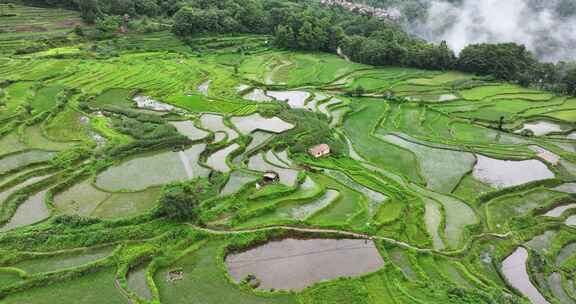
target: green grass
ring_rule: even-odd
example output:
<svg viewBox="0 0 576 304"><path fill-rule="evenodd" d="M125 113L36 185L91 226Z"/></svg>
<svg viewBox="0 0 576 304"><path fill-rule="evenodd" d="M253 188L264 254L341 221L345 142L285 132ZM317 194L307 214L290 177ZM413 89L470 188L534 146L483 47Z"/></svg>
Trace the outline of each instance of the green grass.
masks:
<svg viewBox="0 0 576 304"><path fill-rule="evenodd" d="M547 113L546 116L547 116L551 118L562 120L568 122L575 123L576 121L576 110L567 110L565 111L560 111Z"/></svg>
<svg viewBox="0 0 576 304"><path fill-rule="evenodd" d="M55 153L51 152L44 151L38 150L34 150L11 155L0 160L0 175L10 171L18 169L18 168L43 162L47 162L55 156Z"/></svg>
<svg viewBox="0 0 576 304"><path fill-rule="evenodd" d="M124 89L110 89L100 94L94 99L93 104L97 106L110 106L108 105L123 107L130 107L131 104L130 97L132 97L132 91Z"/></svg>
<svg viewBox="0 0 576 304"><path fill-rule="evenodd" d="M465 174L471 171L475 162L474 155L467 153L445 149L435 149L425 145L412 142L400 137L392 135L387 135L379 137L388 142L407 149L411 151L416 155L419 162L419 166L422 173L427 182L427 187L433 190L446 193L451 192Z"/></svg>
<svg viewBox="0 0 576 304"><path fill-rule="evenodd" d="M9 15L0 17L0 54L12 54L19 49L23 49L31 45L38 43L47 38L67 36L65 35L73 29L76 24L82 24L79 13L73 11L55 8L45 8L25 6L14 4L1 4L3 13Z"/></svg>
<svg viewBox="0 0 576 304"><path fill-rule="evenodd" d="M466 227L479 223L479 218L474 210L463 201L451 196L439 194L423 188L413 189L417 191L423 196L436 201L437 202L442 205L445 222L444 234L449 246L455 248L457 248L464 241L466 236L465 231Z"/></svg>
<svg viewBox="0 0 576 304"><path fill-rule="evenodd" d="M164 303L221 303L225 304L230 303L246 304L259 303L265 303L269 304L280 303L297 303L292 295L283 295L266 297L258 296L246 291L241 290L237 287L233 285L225 275L221 266L221 262L217 261L219 248L224 243L215 241L209 243L200 249L185 256L169 267L160 270L155 274L154 279L160 291L160 300ZM167 273L174 269L182 269L185 275L183 280L172 283L166 281Z"/></svg>
<svg viewBox="0 0 576 304"><path fill-rule="evenodd" d="M53 141L49 139L45 136L41 125L33 125L35 126L30 126L25 129L23 134L22 139L30 149L43 149L47 150L58 151L65 150L72 147L75 143L67 142L59 142Z"/></svg>
<svg viewBox="0 0 576 304"><path fill-rule="evenodd" d="M69 108L55 116L45 127L46 135L51 139L63 142L69 141L73 141L86 140L87 136L86 127L81 124L81 119L82 115L78 112Z"/></svg>
<svg viewBox="0 0 576 304"><path fill-rule="evenodd" d="M63 90L62 86L54 86L44 87L37 91L35 97L31 101L31 105L34 111L38 113L51 110L57 105L58 98L58 94Z"/></svg>
<svg viewBox="0 0 576 304"><path fill-rule="evenodd" d="M15 283L16 283L22 280L21 279L16 273L12 273L4 272L0 271L0 285L4 286Z"/></svg>
<svg viewBox="0 0 576 304"><path fill-rule="evenodd" d="M3 155L19 151L25 150L27 147L24 142L23 143L16 132L11 132L6 135L0 138L0 155Z"/></svg>
<svg viewBox="0 0 576 304"><path fill-rule="evenodd" d="M137 215L145 212L154 207L159 196L160 188L150 188L140 192L126 193L110 193L102 191L96 188L88 180L75 185L69 189L54 196L54 205L58 213L88 217L93 217L107 219L113 219Z"/></svg>
<svg viewBox="0 0 576 304"><path fill-rule="evenodd" d="M419 169L415 165L417 162L415 155L410 151L385 142L373 136L372 130L377 124L384 113L386 106L383 102L373 100L361 102L362 108L358 111L349 115L344 123L344 128L349 136L356 151L367 160L380 167L391 171L397 174L405 177L413 181L420 182L423 181L419 174Z"/></svg>
<svg viewBox="0 0 576 304"><path fill-rule="evenodd" d="M88 60L70 60L69 73L56 78L50 81L67 87L81 89L86 93L99 94L111 89L141 90L144 94L160 98L176 94L182 94L191 90L191 84L199 81L202 77L200 70L201 64L195 59L183 59L177 54L158 52L147 52L143 53L125 54L113 59L96 61Z"/></svg>
<svg viewBox="0 0 576 304"><path fill-rule="evenodd" d="M391 200L393 201L386 202L380 207L375 217L375 221L382 224L389 223L398 220L402 214L402 212L404 209L405 203L397 200Z"/></svg>
<svg viewBox="0 0 576 304"><path fill-rule="evenodd" d="M43 287L39 287L31 290L14 294L3 300L3 303L10 304L41 304L64 303L72 303L95 304L105 303L116 304L123 304L127 301L118 290L114 287L114 272L111 268L94 273L86 275L71 281L56 283ZM93 291L98 289L98 293Z"/></svg>
<svg viewBox="0 0 576 304"><path fill-rule="evenodd" d="M362 194L340 183L336 180L324 175L315 174L311 176L316 182L328 188L337 190L340 194L339 199L330 206L324 209L320 212L314 215L309 221L312 225L324 225L328 226L343 225L361 209L366 199Z"/></svg>
<svg viewBox="0 0 576 304"><path fill-rule="evenodd" d="M159 186L174 181L183 180L187 179L187 174L178 153L172 152L165 152L132 159L124 162L103 172L97 177L95 182L96 186L104 190L113 192L118 191L141 191L153 186ZM162 172L162 174L157 173Z"/></svg>
<svg viewBox="0 0 576 304"><path fill-rule="evenodd" d="M239 70L247 77L263 83L269 82L276 83L284 83L294 87L306 84L327 84L332 82L345 75L358 70L368 68L368 66L357 64L352 64L334 55L319 53L299 53L277 52L270 52L257 56L253 56L244 60Z"/></svg>
<svg viewBox="0 0 576 304"><path fill-rule="evenodd" d="M168 97L166 101L169 103L192 112L211 112L227 114L251 114L257 110L257 105L246 101L238 101L210 100L202 95L196 94L191 95L176 95Z"/></svg>
<svg viewBox="0 0 576 304"><path fill-rule="evenodd" d="M306 290L303 294L299 296L299 302L303 304L307 304L324 303L329 304L344 303L367 304L372 303L370 300L367 289L361 283L350 280L349 281L344 280L329 284L325 284Z"/></svg>
<svg viewBox="0 0 576 304"><path fill-rule="evenodd" d="M512 94L538 93L538 91L525 89L521 87L514 85L501 84L499 85L492 85L477 87L472 89L460 91L460 93L465 99L474 101L477 100L481 100L488 97L493 97L501 95Z"/></svg>
<svg viewBox="0 0 576 304"><path fill-rule="evenodd" d="M412 79L406 82L412 84L419 85L438 86L443 85L447 85L451 83L456 81L469 80L473 78L473 76L464 73L456 72L446 72L430 78L424 78Z"/></svg>
<svg viewBox="0 0 576 304"><path fill-rule="evenodd" d="M108 256L112 253L113 247L103 247L101 248L84 250L68 254L63 254L47 257L42 257L24 261L11 266L24 270L29 274L58 271L90 263Z"/></svg>
<svg viewBox="0 0 576 304"><path fill-rule="evenodd" d="M135 33L133 32L123 36L116 40L115 43L118 47L126 52L143 51L160 51L179 52L186 53L190 52L190 48L180 40L169 32L142 33Z"/></svg>
<svg viewBox="0 0 576 304"><path fill-rule="evenodd" d="M489 228L494 231L507 231L509 228L508 224L514 217L530 215L530 212L537 208L546 206L563 197L566 197L566 194L543 188L535 188L524 192L511 194L497 198L487 203L486 208L486 217Z"/></svg>
<svg viewBox="0 0 576 304"><path fill-rule="evenodd" d="M495 189L477 180L470 174L464 176L454 191L453 194L462 200L470 202L474 202L477 197L488 192L494 191Z"/></svg>
<svg viewBox="0 0 576 304"><path fill-rule="evenodd" d="M26 102L33 94L32 90L34 83L32 82L18 82L8 86L5 90L6 97L4 97L5 105L0 113L0 119L4 119L16 114L20 107L22 107Z"/></svg>
<svg viewBox="0 0 576 304"><path fill-rule="evenodd" d="M97 117L93 116L90 120L91 126L93 130L108 140L108 144L116 146L126 144L131 142L134 140L130 136L126 135L115 129L111 125L109 119L104 117Z"/></svg>
<svg viewBox="0 0 576 304"><path fill-rule="evenodd" d="M147 212L155 206L160 196L160 187L150 188L142 192L128 193L118 193L114 194L98 206L91 215L93 217L108 219L115 219L125 217L135 216Z"/></svg>

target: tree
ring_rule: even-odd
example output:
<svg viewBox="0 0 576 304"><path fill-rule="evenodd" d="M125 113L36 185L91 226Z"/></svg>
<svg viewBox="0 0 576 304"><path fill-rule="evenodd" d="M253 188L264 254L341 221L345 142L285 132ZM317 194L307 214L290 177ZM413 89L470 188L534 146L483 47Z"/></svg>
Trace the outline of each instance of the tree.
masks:
<svg viewBox="0 0 576 304"><path fill-rule="evenodd" d="M576 68L572 68L572 69L568 71L562 82L566 87L567 93L571 95L576 95Z"/></svg>
<svg viewBox="0 0 576 304"><path fill-rule="evenodd" d="M140 0L98 0L97 2L100 10L105 14L116 15L125 15L123 14L136 15L135 6L135 2L142 1Z"/></svg>
<svg viewBox="0 0 576 304"><path fill-rule="evenodd" d="M153 17L161 14L160 8L154 0L140 0L135 2L135 9L137 14L142 15Z"/></svg>
<svg viewBox="0 0 576 304"><path fill-rule="evenodd" d="M276 31L274 43L276 45L283 48L297 48L298 46L294 33L291 27L283 25L279 25Z"/></svg>
<svg viewBox="0 0 576 304"><path fill-rule="evenodd" d="M310 50L315 51L323 49L323 48L327 41L326 32L318 26L314 26L311 22L305 22L298 32L298 43L300 48L306 50Z"/></svg>
<svg viewBox="0 0 576 304"><path fill-rule="evenodd" d="M232 18L227 11L213 8L205 10L201 10L190 7L184 7L175 14L174 19L173 31L176 35L183 36L188 36L196 33L213 32L217 33L238 31L239 27L240 27L237 21Z"/></svg>
<svg viewBox="0 0 576 304"><path fill-rule="evenodd" d="M160 214L176 220L187 221L197 221L198 217L198 212L197 210L199 203L198 199L192 185L183 183L174 183L166 186L159 202Z"/></svg>
<svg viewBox="0 0 576 304"><path fill-rule="evenodd" d="M343 52L353 60L357 62L364 62L360 56L361 52L362 52L363 46L367 38L361 36L356 35L356 36L346 36L342 42L342 48Z"/></svg>
<svg viewBox="0 0 576 304"><path fill-rule="evenodd" d="M402 63L407 61L408 53L404 47L395 41L385 41L373 39L367 39L362 45L360 53L361 62L370 64L383 66L386 65L401 65Z"/></svg>
<svg viewBox="0 0 576 304"><path fill-rule="evenodd" d="M98 1L96 0L79 0L78 4L81 15L81 16L85 22L90 24L94 24L101 13L98 6Z"/></svg>
<svg viewBox="0 0 576 304"><path fill-rule="evenodd" d="M183 7L174 15L174 19L173 32L177 35L181 36L185 36L193 34L196 30L196 15L193 8L189 7Z"/></svg>
<svg viewBox="0 0 576 304"><path fill-rule="evenodd" d="M463 49L458 60L458 66L462 71L486 75L492 75L499 79L513 81L519 79L522 74L531 70L537 62L532 54L528 51L524 45L520 45L513 43L505 43L501 44L476 44L470 45Z"/></svg>
<svg viewBox="0 0 576 304"><path fill-rule="evenodd" d="M428 53L430 59L429 64L424 68L434 69L447 70L453 68L456 63L457 59L453 51L447 45L446 41L442 41L439 46L433 46L431 52Z"/></svg>
<svg viewBox="0 0 576 304"><path fill-rule="evenodd" d="M365 93L365 88L364 90L363 86L359 85L355 88L355 93L354 91L355 96L360 97L364 95Z"/></svg>
<svg viewBox="0 0 576 304"><path fill-rule="evenodd" d="M328 31L327 35L328 37L327 46L328 50L329 50L333 52L337 50L340 46L346 35L342 27L338 26L328 27Z"/></svg>
<svg viewBox="0 0 576 304"><path fill-rule="evenodd" d="M97 18L96 27L100 33L112 33L117 31L121 25L122 23L121 18L117 16L106 16L106 17L98 19Z"/></svg>

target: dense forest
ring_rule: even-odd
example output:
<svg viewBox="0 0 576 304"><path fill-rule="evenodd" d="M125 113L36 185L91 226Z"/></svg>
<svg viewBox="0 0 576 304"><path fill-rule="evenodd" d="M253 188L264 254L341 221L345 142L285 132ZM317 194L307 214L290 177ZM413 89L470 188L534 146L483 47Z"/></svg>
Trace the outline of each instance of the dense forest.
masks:
<svg viewBox="0 0 576 304"><path fill-rule="evenodd" d="M145 31L153 31L156 27L171 26L173 32L185 40L197 33L230 33L234 32L268 34L275 35L274 43L281 48L301 50L335 52L340 47L346 55L354 61L378 66L391 65L437 70L456 70L491 76L497 79L571 95L576 94L576 67L570 63L541 63L525 46L514 43L478 44L467 45L457 57L445 42L433 44L408 34L400 24L347 11L337 6L327 7L314 0L274 0L270 1L256 0L137 0L28 0L24 2L47 5L59 5L79 10L86 22L95 23L100 35L116 31L124 21L121 16L128 14L132 19L130 26L137 27ZM364 3L385 6L400 6L404 16L409 19L418 19L425 13L426 1L371 0ZM572 1L553 1L558 11L569 14Z"/></svg>

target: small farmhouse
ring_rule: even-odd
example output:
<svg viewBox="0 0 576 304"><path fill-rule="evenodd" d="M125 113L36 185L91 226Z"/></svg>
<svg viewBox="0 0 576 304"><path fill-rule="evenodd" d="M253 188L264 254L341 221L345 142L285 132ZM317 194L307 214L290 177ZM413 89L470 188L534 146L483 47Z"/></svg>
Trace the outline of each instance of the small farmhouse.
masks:
<svg viewBox="0 0 576 304"><path fill-rule="evenodd" d="M317 158L321 158L321 157L329 155L331 151L330 150L330 146L326 144L319 144L319 145L312 147L308 150L309 154L314 157Z"/></svg>
<svg viewBox="0 0 576 304"><path fill-rule="evenodd" d="M280 179L278 173L271 171L267 171L263 176L263 180L264 182L269 184L272 183L277 183Z"/></svg>
<svg viewBox="0 0 576 304"><path fill-rule="evenodd" d="M267 171L262 177L262 179L257 182L256 185L256 189L260 189L265 186L271 184L277 183L280 181L280 177L278 173L271 171Z"/></svg>

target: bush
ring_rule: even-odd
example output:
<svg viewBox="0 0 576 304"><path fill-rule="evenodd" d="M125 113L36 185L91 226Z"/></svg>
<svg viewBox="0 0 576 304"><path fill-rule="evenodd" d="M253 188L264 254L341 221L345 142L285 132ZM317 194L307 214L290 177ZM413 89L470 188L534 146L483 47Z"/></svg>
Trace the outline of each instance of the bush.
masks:
<svg viewBox="0 0 576 304"><path fill-rule="evenodd" d="M197 222L198 217L198 209L199 201L197 193L201 191L195 184L176 183L165 186L162 197L161 197L159 202L160 206L159 211L161 215L177 220Z"/></svg>
<svg viewBox="0 0 576 304"><path fill-rule="evenodd" d="M77 215L60 215L55 218L53 222L56 225L61 225L66 226L72 228L78 228L92 225L100 223L101 221L97 219L91 218L87 218L81 217Z"/></svg>

